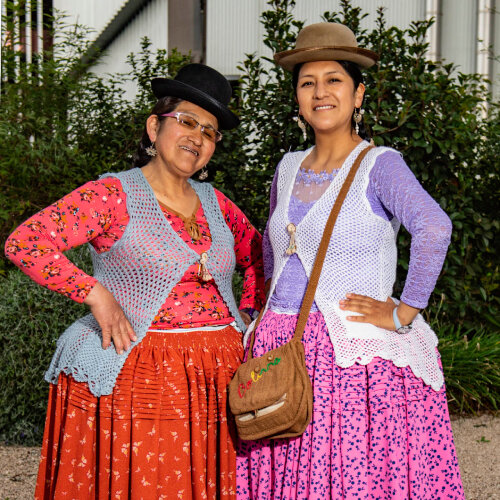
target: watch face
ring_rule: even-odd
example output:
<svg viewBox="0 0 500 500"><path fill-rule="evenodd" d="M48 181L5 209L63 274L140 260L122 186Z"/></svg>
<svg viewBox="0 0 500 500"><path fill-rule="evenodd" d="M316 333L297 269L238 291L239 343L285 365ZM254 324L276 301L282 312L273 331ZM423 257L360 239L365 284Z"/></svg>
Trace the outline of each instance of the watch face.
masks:
<svg viewBox="0 0 500 500"><path fill-rule="evenodd" d="M405 334L409 333L412 329L413 328L409 325L405 326L403 326L397 329L396 332L399 334Z"/></svg>

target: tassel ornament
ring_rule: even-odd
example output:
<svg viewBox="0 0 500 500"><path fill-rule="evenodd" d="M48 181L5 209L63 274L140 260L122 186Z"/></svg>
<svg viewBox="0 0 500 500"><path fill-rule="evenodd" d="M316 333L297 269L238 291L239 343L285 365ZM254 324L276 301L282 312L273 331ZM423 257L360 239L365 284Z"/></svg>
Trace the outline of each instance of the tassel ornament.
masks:
<svg viewBox="0 0 500 500"><path fill-rule="evenodd" d="M290 237L289 245L286 251L286 254L289 255L295 254L297 250L295 236L296 232L296 228L295 224L291 223L290 222L287 226L287 232L289 233Z"/></svg>
<svg viewBox="0 0 500 500"><path fill-rule="evenodd" d="M199 267L198 276L204 281L209 281L213 279L212 275L209 272L206 266L206 264L208 260L208 256L206 252L203 252L200 257L199 263Z"/></svg>

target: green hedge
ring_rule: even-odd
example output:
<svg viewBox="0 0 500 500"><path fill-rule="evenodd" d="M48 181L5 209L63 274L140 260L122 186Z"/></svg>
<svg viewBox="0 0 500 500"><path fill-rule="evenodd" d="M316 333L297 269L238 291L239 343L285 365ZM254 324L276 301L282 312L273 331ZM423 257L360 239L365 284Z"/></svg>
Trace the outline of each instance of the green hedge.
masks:
<svg viewBox="0 0 500 500"><path fill-rule="evenodd" d="M11 269L6 277L0 277L0 323L1 327L0 340L2 347L0 351L0 363L2 374L0 378L0 441L30 445L39 444L42 437L48 393L48 384L44 379L44 374L49 365L59 335L76 319L87 313L87 308L36 284L17 269ZM87 250L83 248L67 252L76 264L89 270L90 260Z"/></svg>

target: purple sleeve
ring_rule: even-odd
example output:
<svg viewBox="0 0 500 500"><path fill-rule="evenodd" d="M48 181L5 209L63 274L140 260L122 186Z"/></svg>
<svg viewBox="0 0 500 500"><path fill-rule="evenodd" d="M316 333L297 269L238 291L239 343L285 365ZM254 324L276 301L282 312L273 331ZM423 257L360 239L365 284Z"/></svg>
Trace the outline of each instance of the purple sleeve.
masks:
<svg viewBox="0 0 500 500"><path fill-rule="evenodd" d="M262 246L264 265L264 274L265 282L272 278L274 263L274 258L273 251L269 236L269 221L276 207L277 201L277 182L279 167L278 163L271 187L269 216L263 236Z"/></svg>
<svg viewBox="0 0 500 500"><path fill-rule="evenodd" d="M441 271L451 238L452 224L449 218L439 205L422 187L412 172L398 153L390 151L380 155L370 173L370 180L367 195L370 200L370 190L374 193L387 212L395 216L411 234L410 261L404 289L400 299L406 304L419 309L425 308ZM370 201L373 207L373 199Z"/></svg>

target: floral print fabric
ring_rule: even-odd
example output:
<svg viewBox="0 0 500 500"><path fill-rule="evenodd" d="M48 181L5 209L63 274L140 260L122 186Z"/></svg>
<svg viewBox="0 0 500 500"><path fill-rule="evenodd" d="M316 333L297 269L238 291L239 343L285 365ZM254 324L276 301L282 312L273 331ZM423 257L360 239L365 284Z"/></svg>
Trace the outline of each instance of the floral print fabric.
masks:
<svg viewBox="0 0 500 500"><path fill-rule="evenodd" d="M64 250L90 242L99 253L107 251L123 234L129 219L126 207L126 196L118 179L112 177L87 183L27 220L6 241L6 254L11 260L35 281L78 302L82 302L96 283L95 279L78 268L63 255ZM220 296L214 281L202 281L198 275L199 265L193 265L187 271L180 282L172 290L153 322L154 328L198 327L231 323L234 319ZM261 236L250 223L241 210L219 191L215 190L218 201L227 224L234 236L237 266L244 271L243 290L240 309L261 309L264 298L263 267L261 249ZM195 215L201 234L200 240L194 241L185 228L181 218L162 207L163 212L169 222L185 243L199 253L210 249L211 236L201 204Z"/></svg>
<svg viewBox="0 0 500 500"><path fill-rule="evenodd" d="M95 398L85 385L62 373L57 386L50 384L49 403L35 495L35 500L64 499L134 500L223 499L235 498L235 435L233 422L227 415L227 386L240 363L243 353L240 333L230 326L218 331L169 333L148 332L144 340L132 350L118 378L112 395Z"/></svg>
<svg viewBox="0 0 500 500"><path fill-rule="evenodd" d="M444 387L438 393L415 377L408 367L398 368L390 361L376 358L366 366L358 364L343 369L336 365L334 352L322 314L314 311L309 317L303 337L307 368L312 381L314 398L312 421L302 436L291 439L240 441L238 446L237 469L237 498L266 500L317 499L381 499L458 500L464 497L449 418ZM258 356L287 342L293 335L298 315L281 314L268 310L258 328L253 353Z"/></svg>

